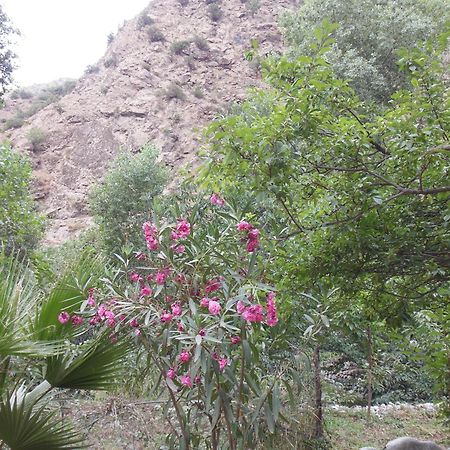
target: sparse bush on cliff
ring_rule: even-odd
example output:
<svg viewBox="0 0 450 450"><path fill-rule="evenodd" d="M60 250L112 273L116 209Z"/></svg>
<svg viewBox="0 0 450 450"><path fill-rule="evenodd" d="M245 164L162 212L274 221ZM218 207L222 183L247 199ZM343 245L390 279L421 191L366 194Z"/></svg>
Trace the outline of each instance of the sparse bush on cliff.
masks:
<svg viewBox="0 0 450 450"><path fill-rule="evenodd" d="M178 0L178 3L182 6L184 7L188 5L189 4L189 0Z"/></svg>
<svg viewBox="0 0 450 450"><path fill-rule="evenodd" d="M204 98L204 93L200 86L196 86L193 91L193 95L197 98L200 99Z"/></svg>
<svg viewBox="0 0 450 450"><path fill-rule="evenodd" d="M17 114L17 115L6 120L3 129L5 131L10 129L14 129L19 128L24 124L24 119L22 115L21 114Z"/></svg>
<svg viewBox="0 0 450 450"><path fill-rule="evenodd" d="M150 41L151 42L161 42L165 41L165 39L164 35L160 29L155 26L153 26L149 28L147 34Z"/></svg>
<svg viewBox="0 0 450 450"><path fill-rule="evenodd" d="M32 150L38 150L43 143L45 142L46 138L46 133L42 130L38 128L32 128L27 134L27 138L32 148Z"/></svg>
<svg viewBox="0 0 450 450"><path fill-rule="evenodd" d="M209 45L207 40L203 37L198 35L195 35L192 40L194 42L198 49L205 51L209 49Z"/></svg>
<svg viewBox="0 0 450 450"><path fill-rule="evenodd" d="M190 41L186 40L179 40L181 41L176 41L171 44L170 48L171 52L177 55L181 55L190 45Z"/></svg>
<svg viewBox="0 0 450 450"><path fill-rule="evenodd" d="M139 17L137 21L137 28L140 30L144 28L153 24L154 24L154 21L147 13L143 12Z"/></svg>
<svg viewBox="0 0 450 450"><path fill-rule="evenodd" d="M186 96L181 87L176 83L170 83L166 90L164 91L164 95L168 100L174 99L185 100Z"/></svg>
<svg viewBox="0 0 450 450"><path fill-rule="evenodd" d="M217 22L221 20L223 16L223 10L215 3L213 3L209 5L208 9L208 13L212 21Z"/></svg>
<svg viewBox="0 0 450 450"><path fill-rule="evenodd" d="M107 40L108 45L112 43L114 40L114 33L110 33L109 35L108 33Z"/></svg>

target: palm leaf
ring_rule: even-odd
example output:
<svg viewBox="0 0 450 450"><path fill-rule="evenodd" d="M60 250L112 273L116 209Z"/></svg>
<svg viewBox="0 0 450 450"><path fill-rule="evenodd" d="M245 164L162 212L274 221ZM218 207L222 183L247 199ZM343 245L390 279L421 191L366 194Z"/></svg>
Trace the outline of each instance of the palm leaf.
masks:
<svg viewBox="0 0 450 450"><path fill-rule="evenodd" d="M100 261L88 253L80 256L80 259L74 267L70 267L65 274L61 277L39 309L36 315L33 327L38 339L43 340L49 340L60 339L69 335L73 336L77 331L74 327L66 326L59 323L58 318L59 313L63 310L72 313L78 309L87 296L90 288L94 287L97 280L100 269Z"/></svg>
<svg viewBox="0 0 450 450"><path fill-rule="evenodd" d="M0 402L0 443L6 444L11 450L44 450L77 449L87 448L87 445L83 444L84 438L71 427L64 424L62 420L55 418L55 412L46 412L43 407L35 408L36 404L25 404L25 402L18 403L17 399L12 400L13 396L3 396L3 398Z"/></svg>
<svg viewBox="0 0 450 450"><path fill-rule="evenodd" d="M64 355L48 358L45 378L53 387L79 389L100 390L106 390L115 386L118 378L123 375L123 369L122 360L128 349L128 344L124 342L111 343L109 339L104 336L101 339L83 344L81 352L77 349L77 355Z"/></svg>

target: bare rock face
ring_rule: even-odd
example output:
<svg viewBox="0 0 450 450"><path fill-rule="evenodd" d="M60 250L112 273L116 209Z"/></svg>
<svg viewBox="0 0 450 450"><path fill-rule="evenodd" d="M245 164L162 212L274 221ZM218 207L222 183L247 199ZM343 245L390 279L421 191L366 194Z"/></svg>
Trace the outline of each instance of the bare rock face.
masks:
<svg viewBox="0 0 450 450"><path fill-rule="evenodd" d="M208 13L208 6L204 0L191 0L185 7L177 0L154 0L144 12L153 23L143 26L137 18L126 23L111 42L103 58L81 78L71 92L26 120L22 127L6 131L0 138L9 139L18 151L29 153L33 164L35 180L35 192L42 211L50 218L45 244L58 244L91 223L86 205L89 188L101 179L111 161L121 148L135 152L147 142L151 142L160 148L162 158L171 167L193 164L200 140L201 129L230 103L243 100L249 88L261 84L260 75L255 65L245 60L244 52L250 48L252 39L259 41L261 54L282 50L282 44L277 25L278 15L284 10L295 6L297 2L292 0L260 0L260 10L251 12L247 4L239 0L227 0L220 3L223 14L221 21L213 22ZM45 140L37 146L30 145L29 130L38 128L44 132ZM183 49L175 51L175 43L181 41L190 41ZM153 39L155 30L161 33L163 41Z"/></svg>

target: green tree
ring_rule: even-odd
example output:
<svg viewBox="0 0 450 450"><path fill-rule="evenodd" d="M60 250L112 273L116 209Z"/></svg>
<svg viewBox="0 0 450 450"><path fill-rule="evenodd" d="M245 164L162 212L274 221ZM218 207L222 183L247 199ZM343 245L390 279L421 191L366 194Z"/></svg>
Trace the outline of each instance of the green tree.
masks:
<svg viewBox="0 0 450 450"><path fill-rule="evenodd" d="M13 36L19 34L18 30L13 27L9 18L5 13L2 6L0 4L0 99L4 93L5 90L12 80L12 73L15 68L14 61L16 57L15 53L10 49L13 42Z"/></svg>
<svg viewBox="0 0 450 450"><path fill-rule="evenodd" d="M234 114L216 122L210 127L211 151L203 176L214 184L253 191L257 198L274 200L273 231L278 239L272 250L276 262L271 266L272 276L285 291L300 292L322 280L341 288L340 294L352 302L357 294L371 307L371 315L386 319L394 326L424 308L443 309L446 299L443 288L449 281L449 243L448 220L450 131L448 85L441 56L447 46L448 33L433 44L428 43L402 54L400 62L412 88L397 92L387 109L379 111L361 101L346 82L336 77L331 64L326 61L332 42L327 31L316 30L315 54L291 60L285 57L268 60L265 65L265 77L271 89L258 92Z"/></svg>
<svg viewBox="0 0 450 450"><path fill-rule="evenodd" d="M325 17L340 26L332 33L335 40L326 58L332 63L337 74L342 78L351 80L351 84L362 98L387 101L393 92L403 86L406 77L397 68L397 50L403 47L413 48L418 41L427 39L437 32L442 32L444 22L449 19L450 3L445 0L306 0L297 13L287 13L282 20L282 26L288 42L291 46L294 54L306 54L311 51L310 45L314 40L314 31Z"/></svg>
<svg viewBox="0 0 450 450"><path fill-rule="evenodd" d="M95 220L99 227L101 239L107 251L111 253L118 252L125 243L141 243L141 226L148 218L151 211L152 200L162 192L167 180L167 171L163 164L157 162L157 152L154 147L146 146L136 155L124 152L118 156L105 176L103 182L94 188L90 197L90 207Z"/></svg>
<svg viewBox="0 0 450 450"><path fill-rule="evenodd" d="M8 144L3 144L0 148L0 241L6 248L8 252L14 248L19 251L24 252L28 252L34 249L42 236L44 229L44 223L42 215L36 213L36 205L30 192L31 176L31 166L27 158L13 151Z"/></svg>

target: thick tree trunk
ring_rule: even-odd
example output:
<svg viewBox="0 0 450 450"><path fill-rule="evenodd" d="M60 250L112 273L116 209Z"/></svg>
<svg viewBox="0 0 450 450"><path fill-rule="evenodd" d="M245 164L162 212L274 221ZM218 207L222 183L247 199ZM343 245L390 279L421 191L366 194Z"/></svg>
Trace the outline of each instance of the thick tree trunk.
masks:
<svg viewBox="0 0 450 450"><path fill-rule="evenodd" d="M370 419L373 393L373 347L372 330L370 325L368 325L367 330L367 342L368 346L367 359L368 363L367 380L367 416L368 420Z"/></svg>
<svg viewBox="0 0 450 450"><path fill-rule="evenodd" d="M317 345L314 350L313 357L314 378L315 392L315 438L322 438L324 433L323 428L323 419L322 396L322 388L320 354L320 347L321 346Z"/></svg>

